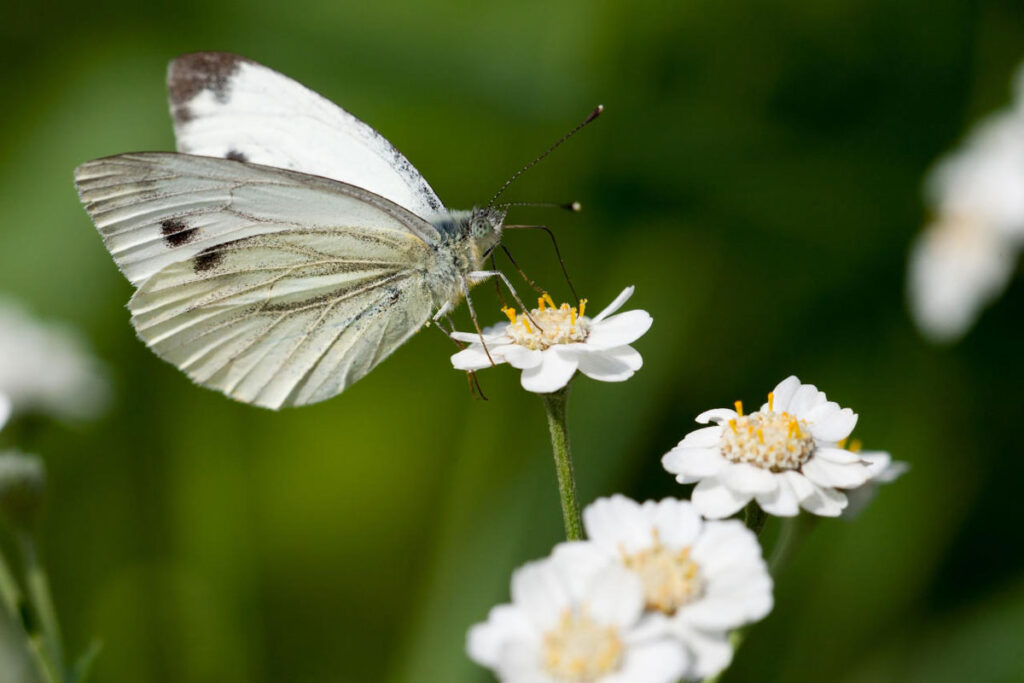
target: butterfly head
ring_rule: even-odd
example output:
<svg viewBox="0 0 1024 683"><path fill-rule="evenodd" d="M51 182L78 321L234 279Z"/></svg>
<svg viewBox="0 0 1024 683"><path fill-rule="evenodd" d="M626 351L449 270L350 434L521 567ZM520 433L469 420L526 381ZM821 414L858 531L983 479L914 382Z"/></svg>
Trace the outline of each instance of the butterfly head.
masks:
<svg viewBox="0 0 1024 683"><path fill-rule="evenodd" d="M507 208L501 207L491 207L489 208L475 208L470 215L468 225L470 236L480 255L485 258L499 243L501 239L501 234Z"/></svg>

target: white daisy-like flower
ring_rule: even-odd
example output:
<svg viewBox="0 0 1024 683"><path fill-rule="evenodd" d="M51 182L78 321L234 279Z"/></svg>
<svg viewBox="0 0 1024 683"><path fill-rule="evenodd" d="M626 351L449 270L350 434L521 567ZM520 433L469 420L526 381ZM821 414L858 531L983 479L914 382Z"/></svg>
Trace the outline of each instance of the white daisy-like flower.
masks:
<svg viewBox="0 0 1024 683"><path fill-rule="evenodd" d="M767 616L773 605L773 584L755 534L737 520L705 521L691 502L671 499L638 503L620 494L595 501L583 511L583 520L589 541L581 543L633 572L642 582L646 609L651 616L684 645L689 656L688 678L706 678L724 670L731 662L733 650L729 640L729 631Z"/></svg>
<svg viewBox="0 0 1024 683"><path fill-rule="evenodd" d="M684 649L668 635L650 627L644 619L644 593L638 576L603 558L595 565L593 553L564 552L550 558L528 564L513 573L511 589L512 602L492 608L486 622L473 626L468 633L467 652L474 661L493 670L502 683L675 683L687 668Z"/></svg>
<svg viewBox="0 0 1024 683"><path fill-rule="evenodd" d="M41 322L33 318L19 306L10 302L0 301L0 392L6 395L15 412L40 411L64 418L78 418L94 416L105 407L108 396L108 388L99 364L74 332L62 325Z"/></svg>
<svg viewBox="0 0 1024 683"><path fill-rule="evenodd" d="M866 463L869 473L869 480L861 486L846 493L850 504L842 513L842 517L848 519L856 517L874 498L880 485L894 481L911 469L908 463L901 461L895 461L889 453L881 451L860 451L858 442L851 443L850 450L857 453L862 461Z"/></svg>
<svg viewBox="0 0 1024 683"><path fill-rule="evenodd" d="M926 196L936 218L917 239L910 253L908 268L908 292L911 312L920 329L934 341L950 341L962 336L976 320L983 309L1003 291L1012 277L1018 253L1024 240L1024 98L1019 86L1015 105L992 116L978 125L961 146L941 159L926 179ZM1018 86L1024 85L1023 68L1018 74Z"/></svg>
<svg viewBox="0 0 1024 683"><path fill-rule="evenodd" d="M839 447L856 425L857 414L830 401L813 385L803 384L793 375L775 386L760 410L744 415L741 402L736 401L736 410L715 409L704 412L695 419L699 423L712 425L690 433L661 460L665 469L676 475L680 483L697 483L691 498L700 513L710 519L728 517L754 499L766 513L780 516L795 516L801 508L819 516L838 516L847 505L847 497L839 490L862 486L871 474L859 455Z"/></svg>
<svg viewBox="0 0 1024 683"><path fill-rule="evenodd" d="M629 286L611 304L592 318L585 316L586 300L581 300L578 308L565 303L557 307L547 294L538 300L538 307L528 313L518 313L512 309L503 309L510 320L484 329L482 342L478 334L455 332L452 336L459 341L468 342L470 346L452 356L452 365L458 370L480 370L494 363L506 363L522 371L521 382L524 389L537 393L551 393L563 388L578 370L592 379L611 382L625 381L642 367L642 356L629 345L647 332L653 321L647 311L635 310L615 314L633 293L635 287Z"/></svg>

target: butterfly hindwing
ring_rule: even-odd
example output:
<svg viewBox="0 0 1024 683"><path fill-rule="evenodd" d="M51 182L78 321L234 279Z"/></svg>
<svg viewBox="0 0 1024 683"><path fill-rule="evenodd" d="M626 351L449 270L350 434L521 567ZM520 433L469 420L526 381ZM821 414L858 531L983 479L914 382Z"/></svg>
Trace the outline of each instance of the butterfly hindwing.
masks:
<svg viewBox="0 0 1024 683"><path fill-rule="evenodd" d="M203 52L184 55L171 62L168 72L168 91L179 152L240 160L327 177L364 188L388 199L426 219L444 211L441 203L420 172L380 133L321 96L280 73L242 57L221 52Z"/></svg>

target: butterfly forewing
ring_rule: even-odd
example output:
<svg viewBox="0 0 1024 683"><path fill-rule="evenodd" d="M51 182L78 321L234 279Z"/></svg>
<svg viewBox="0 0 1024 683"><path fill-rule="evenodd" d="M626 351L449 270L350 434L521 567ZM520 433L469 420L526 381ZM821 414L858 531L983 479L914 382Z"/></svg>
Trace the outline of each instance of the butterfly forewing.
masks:
<svg viewBox="0 0 1024 683"><path fill-rule="evenodd" d="M182 369L199 383L246 402L273 408L316 402L334 396L371 369L424 324L435 305L423 275L433 269L438 232L431 225L382 197L333 180L227 160L175 154L146 153L118 156L87 163L75 172L80 194L119 266L139 289L129 305L137 332L159 355Z"/></svg>
<svg viewBox="0 0 1024 683"><path fill-rule="evenodd" d="M419 171L380 133L321 96L280 73L237 55L215 52L187 54L172 61L168 73L168 90L179 152L234 159L323 176L362 187L388 199L426 219L443 211L441 203Z"/></svg>

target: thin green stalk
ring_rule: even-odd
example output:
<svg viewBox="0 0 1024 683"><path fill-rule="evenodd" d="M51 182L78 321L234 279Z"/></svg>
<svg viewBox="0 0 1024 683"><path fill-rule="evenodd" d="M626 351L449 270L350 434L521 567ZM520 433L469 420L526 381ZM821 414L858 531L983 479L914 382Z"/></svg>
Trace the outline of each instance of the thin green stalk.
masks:
<svg viewBox="0 0 1024 683"><path fill-rule="evenodd" d="M568 385L557 392L541 395L545 405L550 433L566 536L568 540L583 540L584 536L581 515L577 495L567 429L567 403L569 389Z"/></svg>
<svg viewBox="0 0 1024 683"><path fill-rule="evenodd" d="M764 527L767 520L767 516L756 501L753 500L749 502L744 510L744 524L759 537Z"/></svg>
<svg viewBox="0 0 1024 683"><path fill-rule="evenodd" d="M768 562L769 570L773 577L777 577L797 547L816 525L818 517L810 514L801 514L786 519L782 522L779 533Z"/></svg>
<svg viewBox="0 0 1024 683"><path fill-rule="evenodd" d="M0 601L2 601L10 623L15 630L19 632L24 640L26 650L33 661L42 680L46 683L58 683L59 677L54 669L54 664L48 659L47 655L38 639L26 632L22 614L23 598L20 587L3 553L0 551Z"/></svg>
<svg viewBox="0 0 1024 683"><path fill-rule="evenodd" d="M39 620L45 647L51 663L60 671L63 671L63 649L59 626L46 573L42 564L32 535L26 531L19 534L25 565L25 577L30 601Z"/></svg>

